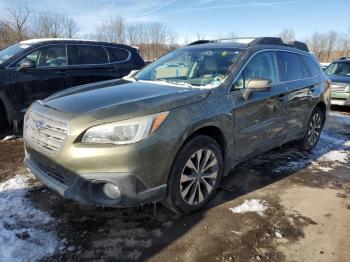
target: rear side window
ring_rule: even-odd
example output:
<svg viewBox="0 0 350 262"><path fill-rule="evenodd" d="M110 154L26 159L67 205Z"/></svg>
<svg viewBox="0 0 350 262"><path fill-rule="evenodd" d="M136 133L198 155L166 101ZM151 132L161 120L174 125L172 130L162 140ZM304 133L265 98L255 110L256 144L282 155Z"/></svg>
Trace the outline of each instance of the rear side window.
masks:
<svg viewBox="0 0 350 262"><path fill-rule="evenodd" d="M254 78L259 77L270 79L272 83L276 83L280 82L279 72L275 53L271 51L267 51L258 54L252 58L252 59L247 65L244 69L242 73L241 73L233 87L235 89L241 89L246 87L249 80Z"/></svg>
<svg viewBox="0 0 350 262"><path fill-rule="evenodd" d="M312 77L315 77L320 75L320 69L318 65L310 58L306 56L302 56L302 58L309 69L310 72Z"/></svg>
<svg viewBox="0 0 350 262"><path fill-rule="evenodd" d="M130 52L124 49L111 47L106 47L107 50L109 54L109 58L111 63L119 62L127 60L129 56Z"/></svg>
<svg viewBox="0 0 350 262"><path fill-rule="evenodd" d="M303 76L303 78L309 78L310 76L310 74L305 64L305 63L302 58L302 55L299 55L301 67Z"/></svg>
<svg viewBox="0 0 350 262"><path fill-rule="evenodd" d="M87 65L104 64L109 63L107 54L105 50L102 46L77 45L69 45L68 47L69 59L69 65Z"/></svg>
<svg viewBox="0 0 350 262"><path fill-rule="evenodd" d="M279 56L280 60L282 74L284 79L284 81L289 81L301 79L303 78L303 74L300 61L298 55L294 53L286 52L279 52Z"/></svg>

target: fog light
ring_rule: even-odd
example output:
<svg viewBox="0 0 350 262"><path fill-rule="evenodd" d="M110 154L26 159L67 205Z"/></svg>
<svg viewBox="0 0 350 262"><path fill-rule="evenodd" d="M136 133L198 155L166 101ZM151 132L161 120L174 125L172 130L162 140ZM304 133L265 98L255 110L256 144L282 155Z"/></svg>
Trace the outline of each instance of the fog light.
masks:
<svg viewBox="0 0 350 262"><path fill-rule="evenodd" d="M112 199L116 199L120 198L121 194L119 189L116 185L106 182L108 183L104 183L103 188L103 193L107 196Z"/></svg>
<svg viewBox="0 0 350 262"><path fill-rule="evenodd" d="M93 197L97 202L104 203L114 202L117 200L121 199L122 194L121 193L121 192L117 186L110 182L102 181L96 181L91 184L91 192Z"/></svg>

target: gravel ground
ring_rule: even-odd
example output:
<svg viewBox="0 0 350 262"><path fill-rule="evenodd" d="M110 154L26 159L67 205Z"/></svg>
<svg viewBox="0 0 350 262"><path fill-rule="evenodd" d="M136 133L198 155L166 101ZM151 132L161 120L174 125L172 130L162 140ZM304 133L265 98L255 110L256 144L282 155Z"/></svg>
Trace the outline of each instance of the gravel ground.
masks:
<svg viewBox="0 0 350 262"><path fill-rule="evenodd" d="M314 151L310 154L297 150L291 145L286 145L239 165L225 180L217 195L206 209L190 216L178 217L159 204L129 209L117 209L83 206L62 198L38 182L28 173L23 165L23 144L21 138L0 142L0 261L70 261L83 260L106 261L285 261L350 261L350 116L348 112L332 111L319 143Z"/></svg>

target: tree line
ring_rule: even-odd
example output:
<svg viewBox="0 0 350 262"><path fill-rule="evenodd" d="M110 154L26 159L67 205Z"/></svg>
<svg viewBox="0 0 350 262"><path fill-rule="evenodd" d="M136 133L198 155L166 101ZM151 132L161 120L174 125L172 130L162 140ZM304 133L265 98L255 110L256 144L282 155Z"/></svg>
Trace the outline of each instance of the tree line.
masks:
<svg viewBox="0 0 350 262"><path fill-rule="evenodd" d="M104 21L103 23L95 28L95 32L89 37L101 41L127 44L132 46L136 46L139 48L140 52L145 60L153 60L177 48L179 45L176 44L176 33L170 28L163 23L159 22L147 23L127 23L122 17L116 17L116 18Z"/></svg>
<svg viewBox="0 0 350 262"><path fill-rule="evenodd" d="M315 55L321 62L331 62L341 57L350 57L350 26L347 32L338 32L333 30L325 32L315 32L310 36L303 40L308 46L308 47ZM279 35L283 41L288 42L295 41L295 34L293 29L284 28Z"/></svg>
<svg viewBox="0 0 350 262"><path fill-rule="evenodd" d="M71 17L59 13L51 12L35 12L24 6L13 6L0 15L0 49L23 40L33 38L73 38L78 37L79 29L75 20ZM180 46L177 42L177 36L176 32L165 24L160 22L146 23L129 23L119 16L105 21L95 27L88 37L90 39L115 43L122 43L138 47L145 60L153 60L175 49ZM307 43L309 48L317 57L322 62L330 62L342 56L350 56L350 26L347 32L339 32L335 31L321 32L316 32L302 40ZM295 41L295 34L293 29L282 29L279 35L284 41ZM197 40L205 39L205 34L201 33L194 33L192 39ZM227 37L238 37L234 32L230 32ZM186 36L185 43L189 42Z"/></svg>
<svg viewBox="0 0 350 262"><path fill-rule="evenodd" d="M78 33L78 27L74 19L58 13L50 12L40 12L36 13L31 11L28 7L11 7L13 8L6 9L0 18L0 46L2 47L7 46L26 39L33 38L56 38L61 37L72 38Z"/></svg>

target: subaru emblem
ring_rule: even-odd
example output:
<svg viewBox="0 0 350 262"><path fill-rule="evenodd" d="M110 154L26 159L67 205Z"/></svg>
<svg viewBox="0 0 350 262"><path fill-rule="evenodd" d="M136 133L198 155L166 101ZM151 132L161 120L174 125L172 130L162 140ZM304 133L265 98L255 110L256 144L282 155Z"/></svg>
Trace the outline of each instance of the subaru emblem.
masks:
<svg viewBox="0 0 350 262"><path fill-rule="evenodd" d="M46 123L44 121L40 120L39 120L35 122L35 124L39 132L40 131L46 129Z"/></svg>

